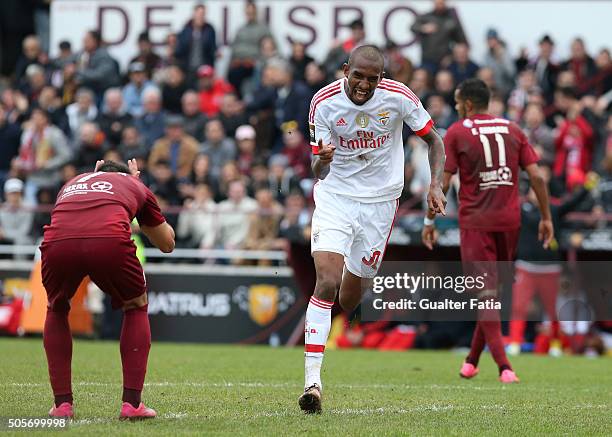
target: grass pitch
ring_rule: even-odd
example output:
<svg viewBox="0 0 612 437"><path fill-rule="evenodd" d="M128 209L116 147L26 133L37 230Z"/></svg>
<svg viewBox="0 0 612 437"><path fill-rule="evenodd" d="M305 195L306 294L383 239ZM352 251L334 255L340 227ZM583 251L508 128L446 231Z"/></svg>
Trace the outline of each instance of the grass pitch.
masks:
<svg viewBox="0 0 612 437"><path fill-rule="evenodd" d="M323 415L303 415L296 401L303 388L303 354L300 348L282 348L153 343L144 394L145 402L159 412L155 420L131 423L118 421L121 391L121 371L118 344L113 342L76 341L74 346L73 379L76 419L66 433L78 435L176 435L188 434L275 435L309 434L316 435L534 435L612 435L612 360L608 358L565 357L558 359L524 355L512 360L522 383L506 387L496 381L497 372L488 353L483 356L480 376L470 381L460 379L457 373L463 357L449 352L416 352L330 351L326 353L323 375L324 389ZM0 339L0 416L7 418L44 417L52 402L41 339Z"/></svg>

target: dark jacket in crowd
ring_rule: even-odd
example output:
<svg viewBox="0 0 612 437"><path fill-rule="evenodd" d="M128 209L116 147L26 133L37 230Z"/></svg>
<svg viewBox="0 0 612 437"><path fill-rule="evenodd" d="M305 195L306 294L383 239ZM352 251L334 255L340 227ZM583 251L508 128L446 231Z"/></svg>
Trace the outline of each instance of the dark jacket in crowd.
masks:
<svg viewBox="0 0 612 437"><path fill-rule="evenodd" d="M175 55L177 59L184 67L188 71L193 71L200 66L191 66L192 46L197 43L194 39L194 29L192 23L188 22L179 34L177 38L177 46L175 51ZM200 57L200 65L209 65L214 66L217 48L216 39L216 34L214 29L209 23L205 23L203 28L199 36L200 40L200 53L195 55Z"/></svg>
<svg viewBox="0 0 612 437"><path fill-rule="evenodd" d="M419 37L422 48L422 63L438 65L443 58L451 53L451 43L456 43L460 42L467 43L467 40L455 10L452 8L448 8L443 12L439 13L434 11L419 16L411 27L411 30ZM429 34L422 33L423 25L434 23L437 27L437 31Z"/></svg>
<svg viewBox="0 0 612 437"><path fill-rule="evenodd" d="M111 57L106 48L100 46L96 51L89 55L89 59L86 64L85 68L80 69L77 73L77 79L80 85L92 89L100 97L106 89L120 84L119 66L116 60ZM84 53L80 53L78 57L79 62Z"/></svg>

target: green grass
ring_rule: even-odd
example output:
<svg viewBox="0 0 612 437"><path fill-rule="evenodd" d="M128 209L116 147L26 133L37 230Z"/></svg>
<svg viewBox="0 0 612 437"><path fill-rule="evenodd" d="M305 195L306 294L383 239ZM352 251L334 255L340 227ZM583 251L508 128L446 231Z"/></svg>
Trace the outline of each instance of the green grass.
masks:
<svg viewBox="0 0 612 437"><path fill-rule="evenodd" d="M315 435L531 435L535 434L612 435L612 360L575 357L552 358L532 356L518 356L513 362L522 383L505 387L496 380L496 371L488 354L483 356L480 375L473 381L460 380L458 371L462 356L446 352L415 352L329 351L325 356L323 381L325 385L323 415L307 416L298 411L297 400L303 386L303 352L299 349L154 343L151 351L144 400L158 410L159 417L152 421L129 423L117 421L121 391L121 371L118 343L77 341L74 348L73 373L76 419L67 433L82 435L181 435L185 434L278 435L309 433ZM38 339L0 339L0 417L42 417L52 403L42 342Z"/></svg>

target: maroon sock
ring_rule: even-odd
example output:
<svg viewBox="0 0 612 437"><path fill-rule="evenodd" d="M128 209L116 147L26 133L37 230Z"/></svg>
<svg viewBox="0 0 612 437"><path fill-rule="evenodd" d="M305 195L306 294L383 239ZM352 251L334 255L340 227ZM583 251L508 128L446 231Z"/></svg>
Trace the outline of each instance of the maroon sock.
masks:
<svg viewBox="0 0 612 437"><path fill-rule="evenodd" d="M48 309L44 326L43 343L47 358L50 381L54 396L55 405L58 406L62 403L67 402L72 403L71 374L72 342L72 338L68 320L68 312L56 312Z"/></svg>
<svg viewBox="0 0 612 437"><path fill-rule="evenodd" d="M512 369L506 355L502 335L499 311L495 309L487 309L479 311L479 323L485 339L494 360L498 366L500 374L505 369L513 370ZM491 297L487 298L482 299L487 300L495 301L495 298Z"/></svg>
<svg viewBox="0 0 612 437"><path fill-rule="evenodd" d="M142 307L125 311L124 316L120 340L120 350L122 362L123 374L123 383L124 389L122 398L124 402L128 402L137 408L141 401L141 394L143 387L146 372L148 356L151 343L151 336L148 316L147 311L147 305Z"/></svg>
<svg viewBox="0 0 612 437"><path fill-rule="evenodd" d="M465 361L477 367L478 365L480 356L485 346L485 339L484 335L480 326L480 322L477 322L476 326L475 326L471 344L470 351Z"/></svg>

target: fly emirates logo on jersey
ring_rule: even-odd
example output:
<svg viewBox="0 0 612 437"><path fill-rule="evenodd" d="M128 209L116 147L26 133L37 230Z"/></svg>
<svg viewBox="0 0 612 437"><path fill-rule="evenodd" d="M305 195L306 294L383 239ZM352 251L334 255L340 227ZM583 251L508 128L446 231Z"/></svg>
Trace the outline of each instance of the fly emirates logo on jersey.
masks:
<svg viewBox="0 0 612 437"><path fill-rule="evenodd" d="M381 147L391 139L391 133L389 132L376 136L376 132L361 130L356 131L356 137L349 138L339 135L339 144L341 148L345 148L349 150L366 149L376 149Z"/></svg>
<svg viewBox="0 0 612 437"><path fill-rule="evenodd" d="M513 186L511 169L506 164L506 149L504 135L509 135L509 131L508 126L474 126L472 120L466 120L464 126L470 128L472 135L478 136L483 148L484 158L486 170L479 172L480 181L479 185L481 189L495 189L500 186ZM475 124L496 122L508 124L508 120L498 119L492 120L474 120ZM492 142L496 143L497 149L497 166L494 165Z"/></svg>

